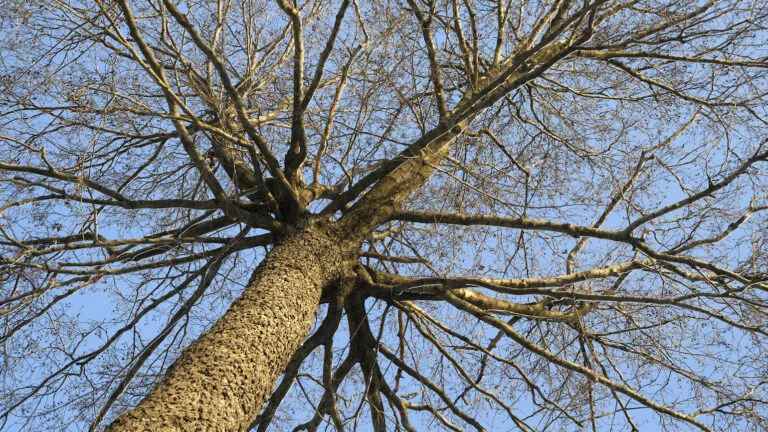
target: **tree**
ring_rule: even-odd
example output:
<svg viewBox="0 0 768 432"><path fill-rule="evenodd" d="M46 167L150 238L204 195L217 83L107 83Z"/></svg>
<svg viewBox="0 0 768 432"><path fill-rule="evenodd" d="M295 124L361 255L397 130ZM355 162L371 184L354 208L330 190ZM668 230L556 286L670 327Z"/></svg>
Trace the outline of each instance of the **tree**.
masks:
<svg viewBox="0 0 768 432"><path fill-rule="evenodd" d="M681 2L669 0L423 1L137 0L78 2L30 0L6 3L1 13L0 213L2 383L0 387L0 424L11 430L228 431L280 429L465 430L768 430L768 223L767 4L756 0Z"/></svg>

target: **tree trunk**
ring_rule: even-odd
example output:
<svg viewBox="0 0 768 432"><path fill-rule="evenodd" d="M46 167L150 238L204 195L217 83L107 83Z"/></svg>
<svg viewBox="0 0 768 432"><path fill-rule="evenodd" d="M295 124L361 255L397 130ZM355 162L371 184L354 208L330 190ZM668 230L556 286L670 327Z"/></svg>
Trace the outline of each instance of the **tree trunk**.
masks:
<svg viewBox="0 0 768 432"><path fill-rule="evenodd" d="M306 336L311 326L324 287L341 276L353 253L359 252L360 242L379 225L387 220L399 203L426 181L455 138L467 125L470 120L464 120L434 139L401 165L378 181L339 221L331 223L332 230L309 229L276 246L255 273L244 293L211 330L186 349L161 382L137 407L121 416L107 428L107 432L244 431L257 416L273 389L274 383Z"/></svg>
<svg viewBox="0 0 768 432"><path fill-rule="evenodd" d="M344 256L337 242L315 229L310 229L277 245L255 272L248 287L219 321L185 351L154 390L133 410L121 416L106 429L110 432L244 431L257 415L272 391L275 382L294 352L306 337L314 319L323 287L340 275L344 266Z"/></svg>

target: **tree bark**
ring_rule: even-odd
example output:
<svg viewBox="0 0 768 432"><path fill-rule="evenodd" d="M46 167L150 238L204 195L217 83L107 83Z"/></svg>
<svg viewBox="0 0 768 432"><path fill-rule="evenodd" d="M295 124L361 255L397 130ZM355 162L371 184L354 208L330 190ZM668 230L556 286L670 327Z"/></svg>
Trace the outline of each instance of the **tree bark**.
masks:
<svg viewBox="0 0 768 432"><path fill-rule="evenodd" d="M169 370L166 376L139 406L116 419L106 430L112 432L244 431L257 415L272 391L275 382L294 352L306 337L315 317L323 287L337 278L344 270L345 257L337 241L316 229L310 229L285 240L274 248L255 272L247 288L220 320L185 351Z"/></svg>
<svg viewBox="0 0 768 432"><path fill-rule="evenodd" d="M277 245L257 270L245 291L213 328L185 350L160 383L137 407L121 416L107 428L107 432L245 431L258 414L273 389L276 380L307 335L318 307L323 287L340 277L359 252L360 242L396 210L399 203L426 182L454 139L467 125L470 120L464 120L426 145L418 154L378 181L339 221L330 223L329 229L311 228Z"/></svg>

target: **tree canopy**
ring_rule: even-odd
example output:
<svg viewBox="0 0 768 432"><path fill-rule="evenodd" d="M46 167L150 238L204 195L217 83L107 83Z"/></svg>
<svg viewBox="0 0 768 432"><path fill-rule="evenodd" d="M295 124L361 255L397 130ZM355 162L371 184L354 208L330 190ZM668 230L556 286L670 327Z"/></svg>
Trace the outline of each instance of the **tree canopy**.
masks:
<svg viewBox="0 0 768 432"><path fill-rule="evenodd" d="M9 0L0 11L0 430L100 430L141 403L186 348L212 327L267 269L262 265L279 245L302 249L301 233L322 228L327 245L282 264L308 276L326 272L317 299L296 299L316 315L310 329L274 322L274 335L287 333L303 343L285 358L245 430L741 430L768 430L768 3L758 0L687 1L667 0L371 0L122 0L106 1ZM184 362L194 362L197 350L189 349ZM249 380L235 373L223 381Z"/></svg>

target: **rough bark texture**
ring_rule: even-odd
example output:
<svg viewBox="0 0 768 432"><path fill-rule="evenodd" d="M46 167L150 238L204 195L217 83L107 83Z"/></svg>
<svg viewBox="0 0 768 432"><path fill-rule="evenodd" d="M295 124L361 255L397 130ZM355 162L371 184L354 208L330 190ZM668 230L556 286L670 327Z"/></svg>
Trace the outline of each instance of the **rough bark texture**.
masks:
<svg viewBox="0 0 768 432"><path fill-rule="evenodd" d="M468 126L470 120L463 120L430 142L405 161L393 171L378 181L339 221L339 226L352 240L360 242L379 226L388 220L393 213L398 210L400 204L415 191L425 184L458 135Z"/></svg>
<svg viewBox="0 0 768 432"><path fill-rule="evenodd" d="M274 383L294 352L306 337L315 316L323 286L338 277L343 268L344 257L336 242L313 229L295 236L276 246L255 273L247 289L215 326L185 351L163 380L137 408L123 415L107 428L109 432L243 431L258 414L273 389Z"/></svg>
<svg viewBox="0 0 768 432"><path fill-rule="evenodd" d="M186 350L164 379L138 407L120 417L107 428L107 432L244 431L258 414L274 387L274 383L306 336L313 321L324 286L343 274L346 255L344 251L359 250L359 243L374 229L389 218L400 202L425 183L455 138L467 125L470 120L464 120L420 150L417 157L411 158L379 181L340 221L331 224L332 236L326 236L317 229L308 230L277 246L256 272L248 288L214 327ZM347 245L342 251L339 241Z"/></svg>

